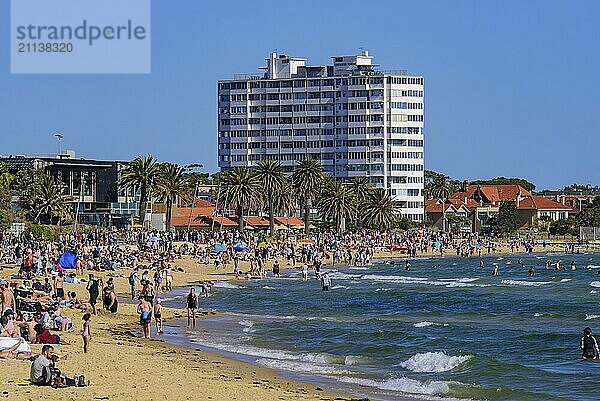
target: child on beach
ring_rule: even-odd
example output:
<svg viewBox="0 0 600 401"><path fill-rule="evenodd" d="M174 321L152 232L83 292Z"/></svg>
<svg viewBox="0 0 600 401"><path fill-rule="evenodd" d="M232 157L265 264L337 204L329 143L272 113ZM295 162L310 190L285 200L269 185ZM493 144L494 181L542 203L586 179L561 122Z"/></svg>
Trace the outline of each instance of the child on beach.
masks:
<svg viewBox="0 0 600 401"><path fill-rule="evenodd" d="M162 314L162 300L158 297L156 303L154 306L154 314L156 329L157 334L162 334L163 332L162 327L163 329Z"/></svg>
<svg viewBox="0 0 600 401"><path fill-rule="evenodd" d="M89 348L89 344L91 339L90 322L91 317L90 313L85 313L83 316L83 321L84 321L81 334L83 339L83 345L84 353L88 353L87 352Z"/></svg>

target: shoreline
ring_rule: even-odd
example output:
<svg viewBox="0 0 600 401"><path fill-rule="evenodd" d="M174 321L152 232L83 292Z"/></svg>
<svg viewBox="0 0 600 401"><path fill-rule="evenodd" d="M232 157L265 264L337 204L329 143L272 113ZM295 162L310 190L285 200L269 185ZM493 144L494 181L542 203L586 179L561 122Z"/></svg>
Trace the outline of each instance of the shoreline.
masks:
<svg viewBox="0 0 600 401"><path fill-rule="evenodd" d="M196 399L200 396L205 399L226 400L252 397L263 400L353 400L352 390L344 391L322 389L309 380L298 380L293 373L289 374L221 354L217 351L205 351L192 346L176 345L157 337L147 340L137 337L140 329L134 303L127 302L129 286L127 280L128 269L120 269L115 272L101 272L99 276L106 277L110 275L115 276L116 289L120 302L118 314L112 315L104 311L92 318L92 340L90 354L84 355L82 349L82 341L79 333L82 311L66 309L66 313L73 321L75 331L59 334L72 345L56 347L56 352L67 357L57 365L66 375L85 374L92 385L85 388L56 390L42 387L18 385L18 381L28 378L30 363L19 361L2 361L5 367L0 374L0 379L5 385L3 391L8 391L7 398L18 400L50 397L60 401L81 398L92 399L129 400L133 394L135 399L154 400L173 398L180 399ZM175 272L173 288L187 288L204 280L223 281L236 281L234 275L225 269L232 270L232 265L221 267L217 272L212 264L198 264L193 258L185 257L172 264L184 267L184 272ZM184 310L164 307L163 312L165 323L185 316ZM76 290L82 300L87 298L84 283L65 285L65 291ZM375 256L374 260L407 258L398 252L384 251ZM492 257L511 253L509 249L502 249L482 257ZM18 271L15 267L2 269L2 275L7 276ZM427 257L442 258L438 253L419 254L417 258ZM284 261L280 267L286 270L295 268ZM39 353L42 345L32 345L32 352ZM205 312L199 319L200 330L205 316L211 312ZM545 248L544 253L553 253L559 250ZM240 261L241 268L245 268L247 261ZM322 266L326 269L332 268L331 264ZM348 266L337 265L333 268L343 268ZM409 400L414 399L407 395L404 399ZM199 304L202 310L202 297Z"/></svg>

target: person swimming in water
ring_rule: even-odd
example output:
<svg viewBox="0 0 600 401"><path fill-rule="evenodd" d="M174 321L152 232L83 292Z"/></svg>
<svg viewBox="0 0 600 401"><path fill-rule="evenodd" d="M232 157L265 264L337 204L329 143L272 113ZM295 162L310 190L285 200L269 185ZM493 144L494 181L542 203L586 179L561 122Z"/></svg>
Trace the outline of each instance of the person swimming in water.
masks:
<svg viewBox="0 0 600 401"><path fill-rule="evenodd" d="M594 336L592 336L592 332L591 328L587 327L583 330L583 335L581 339L582 359L586 360L587 359L598 359L600 355L599 347L596 340Z"/></svg>

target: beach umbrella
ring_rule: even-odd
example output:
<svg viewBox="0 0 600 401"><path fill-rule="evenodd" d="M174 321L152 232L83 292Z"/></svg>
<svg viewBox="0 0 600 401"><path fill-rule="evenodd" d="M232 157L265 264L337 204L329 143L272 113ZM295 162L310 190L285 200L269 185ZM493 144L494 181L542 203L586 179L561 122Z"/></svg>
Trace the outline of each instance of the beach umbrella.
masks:
<svg viewBox="0 0 600 401"><path fill-rule="evenodd" d="M75 253L68 251L64 253L63 253L59 259L59 261L58 265L63 269L75 269L76 267L77 261L77 257Z"/></svg>
<svg viewBox="0 0 600 401"><path fill-rule="evenodd" d="M217 244L214 245L214 252L218 253L227 251L226 250L226 248L222 245L217 243Z"/></svg>

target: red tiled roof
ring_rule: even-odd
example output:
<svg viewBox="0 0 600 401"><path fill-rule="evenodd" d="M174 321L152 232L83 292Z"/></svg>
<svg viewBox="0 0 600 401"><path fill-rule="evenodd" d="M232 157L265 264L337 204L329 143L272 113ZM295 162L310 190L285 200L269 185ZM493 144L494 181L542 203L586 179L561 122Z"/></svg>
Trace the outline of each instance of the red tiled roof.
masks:
<svg viewBox="0 0 600 401"><path fill-rule="evenodd" d="M518 195L525 196L531 196L531 193L519 185L502 184L496 185L484 185L472 184L467 187L466 192L458 192L454 194L453 198L465 199L464 198L474 199L475 193L479 190L486 199L484 199L484 203L495 203L503 201L515 201Z"/></svg>
<svg viewBox="0 0 600 401"><path fill-rule="evenodd" d="M296 217L281 217L277 216L275 217L274 218L276 223L282 225L286 225L297 226L304 225L304 220L300 218Z"/></svg>
<svg viewBox="0 0 600 401"><path fill-rule="evenodd" d="M518 209L523 209L546 210L571 210L571 207L562 204L542 196L529 196L519 202Z"/></svg>
<svg viewBox="0 0 600 401"><path fill-rule="evenodd" d="M221 225L223 226L234 227L238 226L238 222L235 221L227 217L223 216L216 216L212 217L213 216L205 218L211 222L214 220L215 224Z"/></svg>
<svg viewBox="0 0 600 401"><path fill-rule="evenodd" d="M450 209L456 210L456 209L452 203L441 204L444 202L440 199L428 199L426 200L425 201L425 212L434 213L442 213L443 211L447 211Z"/></svg>
<svg viewBox="0 0 600 401"><path fill-rule="evenodd" d="M248 217L243 217L244 223L250 225L254 227L268 227L270 224L269 219L264 217L256 216L246 216Z"/></svg>

